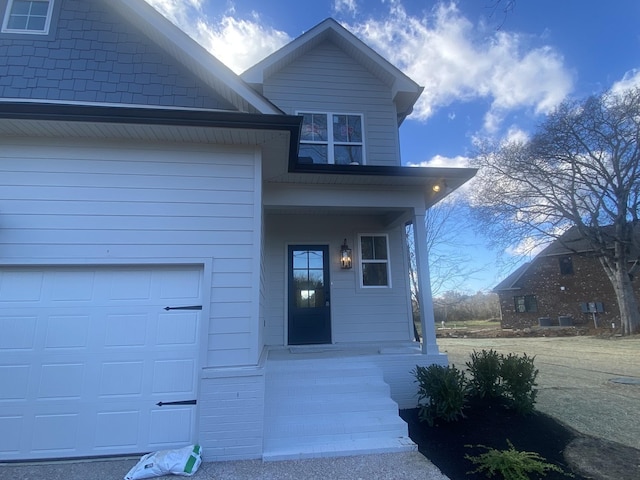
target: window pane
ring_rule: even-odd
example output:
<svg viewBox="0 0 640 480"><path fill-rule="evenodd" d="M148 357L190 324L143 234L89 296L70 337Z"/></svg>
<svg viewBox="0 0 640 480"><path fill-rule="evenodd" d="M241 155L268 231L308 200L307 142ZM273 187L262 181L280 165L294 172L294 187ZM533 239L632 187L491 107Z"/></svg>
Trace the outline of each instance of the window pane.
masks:
<svg viewBox="0 0 640 480"><path fill-rule="evenodd" d="M293 269L306 269L308 266L308 251L293 251Z"/></svg>
<svg viewBox="0 0 640 480"><path fill-rule="evenodd" d="M320 269L324 268L323 267L323 252L321 251L310 251L308 252L309 258L309 268Z"/></svg>
<svg viewBox="0 0 640 480"><path fill-rule="evenodd" d="M299 157L307 157L311 158L314 164L328 164L327 149L326 145L301 144L299 150Z"/></svg>
<svg viewBox="0 0 640 480"><path fill-rule="evenodd" d="M27 17L25 16L15 16L11 15L9 19L7 26L8 29L19 30L24 30L26 29L27 21Z"/></svg>
<svg viewBox="0 0 640 480"><path fill-rule="evenodd" d="M46 17L48 12L49 2L47 1L36 1L32 2L30 14L33 15Z"/></svg>
<svg viewBox="0 0 640 480"><path fill-rule="evenodd" d="M327 116L324 114L303 114L303 119L301 135L301 141L318 141L325 142L328 140L327 135Z"/></svg>
<svg viewBox="0 0 640 480"><path fill-rule="evenodd" d="M361 117L356 115L333 115L333 138L335 142L341 142L358 143L362 142L362 132Z"/></svg>
<svg viewBox="0 0 640 480"><path fill-rule="evenodd" d="M321 288L324 286L323 271L324 270L309 270L309 284L314 288Z"/></svg>
<svg viewBox="0 0 640 480"><path fill-rule="evenodd" d="M28 15L30 11L31 3L33 2L29 1L19 0L14 0L11 10L11 15L17 14L20 15Z"/></svg>
<svg viewBox="0 0 640 480"><path fill-rule="evenodd" d="M363 260L369 260L374 259L373 252L373 237L369 236L361 236L361 254Z"/></svg>
<svg viewBox="0 0 640 480"><path fill-rule="evenodd" d="M46 17L30 17L28 22L27 29L28 30L32 30L37 31L35 30L43 31L45 28Z"/></svg>
<svg viewBox="0 0 640 480"><path fill-rule="evenodd" d="M362 164L362 146L345 146L339 145L334 148L334 160L335 164L343 165L347 165L353 163Z"/></svg>
<svg viewBox="0 0 640 480"><path fill-rule="evenodd" d="M363 286L388 286L387 267L387 263L366 263L362 265L363 269Z"/></svg>
<svg viewBox="0 0 640 480"><path fill-rule="evenodd" d="M385 236L377 236L373 237L374 243L374 258L380 260L384 259L385 261L387 258L387 245Z"/></svg>

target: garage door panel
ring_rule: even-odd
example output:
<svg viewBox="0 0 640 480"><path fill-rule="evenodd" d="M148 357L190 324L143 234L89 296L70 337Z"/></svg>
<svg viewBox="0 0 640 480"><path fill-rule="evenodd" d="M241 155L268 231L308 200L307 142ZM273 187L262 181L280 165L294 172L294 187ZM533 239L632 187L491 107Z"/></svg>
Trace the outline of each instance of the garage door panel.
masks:
<svg viewBox="0 0 640 480"><path fill-rule="evenodd" d="M23 445L23 440L25 429L25 420L23 415L12 415L0 415L0 432L4 432L0 437L0 454L6 457L13 456L20 454L21 449Z"/></svg>
<svg viewBox="0 0 640 480"><path fill-rule="evenodd" d="M14 350L31 350L34 346L35 335L37 323L37 315L18 315L9 311L4 311L3 318L0 318L0 331L3 333L0 336L0 350L7 352Z"/></svg>
<svg viewBox="0 0 640 480"><path fill-rule="evenodd" d="M189 443L191 434L190 431L190 426L195 420L195 410L191 408L187 408L171 406L165 406L151 411L151 416L149 426L149 444L157 449L169 446L177 440L179 442Z"/></svg>
<svg viewBox="0 0 640 480"><path fill-rule="evenodd" d="M87 348L89 329L91 321L90 316L86 315L56 315L47 317L46 324L46 331L44 349L71 348Z"/></svg>
<svg viewBox="0 0 640 480"><path fill-rule="evenodd" d="M113 396L139 396L143 395L144 361L130 361L128 362L106 362L102 364L99 386L99 397L103 398Z"/></svg>
<svg viewBox="0 0 640 480"><path fill-rule="evenodd" d="M4 365L0 365L0 384L3 388L0 388L0 407L4 401L13 400L25 400L28 396L28 388L31 371L31 364L26 364Z"/></svg>
<svg viewBox="0 0 640 480"><path fill-rule="evenodd" d="M126 410L122 411L110 411L98 412L96 415L96 423L94 443L97 449L113 449L117 450L125 448L136 450L134 449L140 442L139 434L141 413L137 410Z"/></svg>
<svg viewBox="0 0 640 480"><path fill-rule="evenodd" d="M192 346L196 344L198 333L198 324L199 314L194 312L173 312L165 314L161 314L158 319L156 333L156 345L161 346L169 346L173 347L181 345L184 346Z"/></svg>
<svg viewBox="0 0 640 480"><path fill-rule="evenodd" d="M164 311L168 299L186 300L189 305L201 305L201 283L202 269L198 267L154 267L139 268L26 268L21 273L18 268L0 269L0 307L9 306L0 321L0 395L0 460L51 458L139 453L154 450L161 446L169 448L195 442L195 407L191 405L158 407L157 403L197 399L200 311ZM65 294L65 288L55 283L63 283L72 290L90 284L94 291ZM169 294L171 282L179 282L176 294ZM7 284L7 279L20 281L19 290ZM30 283L38 293L29 293Z"/></svg>

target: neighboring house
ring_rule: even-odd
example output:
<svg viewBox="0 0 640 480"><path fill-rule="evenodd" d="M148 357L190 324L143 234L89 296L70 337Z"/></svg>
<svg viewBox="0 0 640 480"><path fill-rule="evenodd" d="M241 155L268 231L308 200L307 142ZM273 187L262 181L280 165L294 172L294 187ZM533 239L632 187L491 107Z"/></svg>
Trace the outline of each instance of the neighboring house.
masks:
<svg viewBox="0 0 640 480"><path fill-rule="evenodd" d="M620 328L620 314L614 290L598 258L592 254L591 249L575 227L549 245L531 261L522 265L495 287L493 291L498 294L501 311L501 324L503 328L521 329L536 326L568 326L572 325L603 328ZM640 288L636 287L636 294L640 292Z"/></svg>
<svg viewBox="0 0 640 480"><path fill-rule="evenodd" d="M448 363L436 346L425 244L424 211L473 176L474 170L401 167L398 129L423 89L329 18L238 77L142 0L0 0L0 433L0 461L130 454L201 443L205 460L272 459L414 449L396 409L416 406L416 387L410 372L416 365ZM414 343L405 233L407 223L414 223L422 306L423 346Z"/></svg>

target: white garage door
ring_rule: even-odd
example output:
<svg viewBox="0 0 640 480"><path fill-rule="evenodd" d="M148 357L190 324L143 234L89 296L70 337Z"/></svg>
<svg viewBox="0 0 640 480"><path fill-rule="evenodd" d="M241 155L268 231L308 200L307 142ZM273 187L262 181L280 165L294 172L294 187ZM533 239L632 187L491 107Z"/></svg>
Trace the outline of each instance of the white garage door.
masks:
<svg viewBox="0 0 640 480"><path fill-rule="evenodd" d="M195 431L198 343L202 297L202 271L200 267L162 267L59 268L0 268L0 433L0 460L109 455L144 452L188 444L195 441Z"/></svg>

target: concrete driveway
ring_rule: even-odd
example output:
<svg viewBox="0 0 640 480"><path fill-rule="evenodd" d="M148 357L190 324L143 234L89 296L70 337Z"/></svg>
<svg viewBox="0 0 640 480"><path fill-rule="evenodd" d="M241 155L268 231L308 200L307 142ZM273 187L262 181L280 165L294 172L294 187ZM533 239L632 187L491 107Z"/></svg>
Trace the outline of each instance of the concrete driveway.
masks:
<svg viewBox="0 0 640 480"><path fill-rule="evenodd" d="M628 338L567 337L509 338L442 338L437 340L441 350L448 353L449 363L463 369L472 352L492 349L502 353L514 353L535 356L535 365L539 369L537 409L558 419L579 432L640 449L640 336Z"/></svg>

